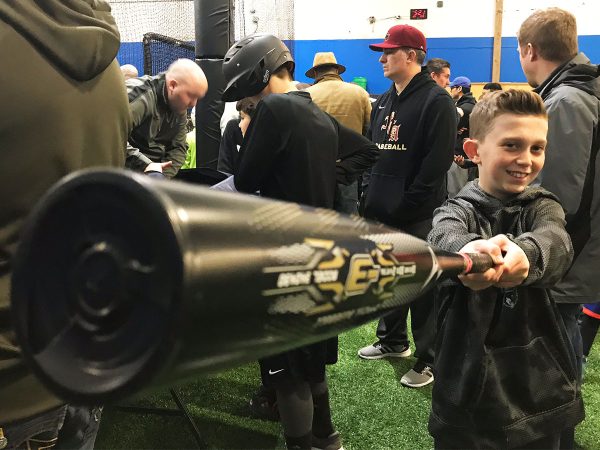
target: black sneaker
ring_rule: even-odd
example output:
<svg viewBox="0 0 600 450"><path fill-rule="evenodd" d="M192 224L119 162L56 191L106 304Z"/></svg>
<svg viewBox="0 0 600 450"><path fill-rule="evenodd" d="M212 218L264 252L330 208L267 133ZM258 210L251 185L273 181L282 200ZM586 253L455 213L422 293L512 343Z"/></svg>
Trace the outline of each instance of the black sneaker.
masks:
<svg viewBox="0 0 600 450"><path fill-rule="evenodd" d="M319 438L313 435L312 440L312 450L344 450L341 441L340 437L339 432L336 431L326 438Z"/></svg>
<svg viewBox="0 0 600 450"><path fill-rule="evenodd" d="M276 394L274 389L271 389L261 385L257 391L249 401L250 410L252 417L272 421L279 421L279 413L277 405Z"/></svg>

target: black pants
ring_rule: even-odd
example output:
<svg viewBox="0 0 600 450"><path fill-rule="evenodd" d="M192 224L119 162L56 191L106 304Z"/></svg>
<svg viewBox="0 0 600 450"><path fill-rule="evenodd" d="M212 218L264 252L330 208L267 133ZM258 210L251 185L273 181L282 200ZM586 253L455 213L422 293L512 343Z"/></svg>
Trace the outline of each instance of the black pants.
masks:
<svg viewBox="0 0 600 450"><path fill-rule="evenodd" d="M431 290L408 305L401 307L380 319L376 334L379 341L388 345L408 345L407 322L408 311L411 313L411 328L416 349L415 356L421 361L429 365L433 365L436 329L435 301L434 290ZM424 240L432 227L432 219L419 222L403 227L402 231Z"/></svg>
<svg viewBox="0 0 600 450"><path fill-rule="evenodd" d="M583 372L583 347L581 333L579 325L579 320L583 306L579 304L559 303L557 307L565 325L568 336L573 349L575 360L573 361L575 365L578 384L581 383ZM571 427L564 430L560 436L560 450L573 449L575 445L575 428Z"/></svg>

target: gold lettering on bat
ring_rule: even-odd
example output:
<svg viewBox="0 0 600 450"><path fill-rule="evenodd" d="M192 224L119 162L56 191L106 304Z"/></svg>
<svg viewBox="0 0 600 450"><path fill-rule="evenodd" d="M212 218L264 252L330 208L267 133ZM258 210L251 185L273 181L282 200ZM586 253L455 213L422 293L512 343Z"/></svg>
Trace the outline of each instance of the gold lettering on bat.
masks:
<svg viewBox="0 0 600 450"><path fill-rule="evenodd" d="M368 254L356 254L351 257L345 291L348 296L362 294L367 291L370 285L378 280L380 267L374 264L372 257Z"/></svg>

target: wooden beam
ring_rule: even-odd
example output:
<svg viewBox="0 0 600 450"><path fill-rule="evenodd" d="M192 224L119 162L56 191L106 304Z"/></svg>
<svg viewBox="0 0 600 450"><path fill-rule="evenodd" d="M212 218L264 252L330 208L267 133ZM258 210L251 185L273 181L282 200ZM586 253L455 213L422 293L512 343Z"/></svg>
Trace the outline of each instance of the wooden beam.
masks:
<svg viewBox="0 0 600 450"><path fill-rule="evenodd" d="M494 29L493 52L492 77L492 82L500 82L501 55L502 43L502 30L503 8L503 0L495 0L495 20Z"/></svg>

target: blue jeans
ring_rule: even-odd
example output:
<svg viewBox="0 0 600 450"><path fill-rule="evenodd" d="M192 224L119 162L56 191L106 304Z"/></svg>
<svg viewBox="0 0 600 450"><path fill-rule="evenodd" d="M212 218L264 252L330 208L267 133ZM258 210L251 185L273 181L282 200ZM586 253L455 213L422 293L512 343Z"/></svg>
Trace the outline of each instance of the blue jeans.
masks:
<svg viewBox="0 0 600 450"><path fill-rule="evenodd" d="M85 407L69 405L67 407L64 424L59 433L56 449L66 449L93 450L95 442L99 429L100 420L102 412L102 407Z"/></svg>
<svg viewBox="0 0 600 450"><path fill-rule="evenodd" d="M65 405L58 408L6 425L2 427L7 443L7 448L28 449L34 449L43 448L91 450L94 448L95 441L99 428L99 424L102 407L86 407Z"/></svg>
<svg viewBox="0 0 600 450"><path fill-rule="evenodd" d="M28 449L51 448L56 445L59 430L63 424L66 413L66 405L61 407L2 426L3 431L6 439L7 448Z"/></svg>

